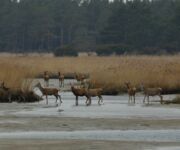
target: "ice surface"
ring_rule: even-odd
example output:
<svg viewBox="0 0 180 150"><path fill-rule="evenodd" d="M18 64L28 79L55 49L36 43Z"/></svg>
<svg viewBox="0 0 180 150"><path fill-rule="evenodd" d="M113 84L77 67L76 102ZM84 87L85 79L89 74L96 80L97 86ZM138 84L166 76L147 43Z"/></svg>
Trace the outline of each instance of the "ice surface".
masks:
<svg viewBox="0 0 180 150"><path fill-rule="evenodd" d="M26 116L31 116L35 117L44 116L68 117L97 118L136 118L157 119L180 119L180 108L178 107L167 107L167 105L162 105L158 102L153 102L153 100L155 101L159 98L157 97L152 98L151 97L152 101L149 105L142 103L143 98L144 97L140 95L136 97L136 104L128 104L128 96L126 95L112 96L103 96L104 101L103 105L99 106L98 103L98 99L93 97L92 101L92 105L90 106L86 106L85 104L86 98L84 97L80 97L79 100L79 106L75 106L75 96L70 92L63 92L65 93L61 93L63 104L62 102L61 106L55 107L57 106L55 103L55 98L51 96L49 96L49 105L45 105L45 100L40 102L41 103L36 103L36 107L35 107L31 110L24 110L16 112L14 112L15 115ZM167 95L163 97L166 99L171 99L176 96L174 95ZM59 105L59 100L58 103Z"/></svg>

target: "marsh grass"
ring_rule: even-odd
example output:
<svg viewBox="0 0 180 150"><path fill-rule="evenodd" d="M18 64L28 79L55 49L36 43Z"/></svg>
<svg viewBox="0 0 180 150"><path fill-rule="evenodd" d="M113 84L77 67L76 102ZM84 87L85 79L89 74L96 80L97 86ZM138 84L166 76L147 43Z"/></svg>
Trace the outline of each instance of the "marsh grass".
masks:
<svg viewBox="0 0 180 150"><path fill-rule="evenodd" d="M137 56L105 57L54 57L32 57L0 57L0 80L5 82L8 86L13 87L21 87L23 82L25 78L30 78L34 77L39 74L41 74L46 70L55 75L59 70L63 73L71 73L75 72L82 73L89 73L91 78L91 82L94 87L102 87L106 90L113 90L118 92L122 92L126 91L124 84L124 82L128 81L139 89L140 87L140 83L142 83L146 86L151 87L162 87L164 91L180 91L180 56Z"/></svg>

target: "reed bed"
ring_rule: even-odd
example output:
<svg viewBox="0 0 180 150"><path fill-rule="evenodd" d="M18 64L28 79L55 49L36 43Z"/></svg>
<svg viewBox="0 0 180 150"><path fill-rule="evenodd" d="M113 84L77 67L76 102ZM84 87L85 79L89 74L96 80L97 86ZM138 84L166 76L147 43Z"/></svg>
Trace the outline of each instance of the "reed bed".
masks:
<svg viewBox="0 0 180 150"><path fill-rule="evenodd" d="M180 91L180 56L178 55L176 56L126 56L96 57L33 57L29 56L19 57L0 57L0 80L5 82L11 87L19 87L22 85L22 81L26 78L32 78L42 73L46 70L56 75L58 71L65 73L75 73L73 72L82 73L89 73L90 75L91 82L94 87L103 87L107 91L125 92L124 82L128 81L139 89L142 82L145 86L152 87L161 87L165 91L171 93Z"/></svg>

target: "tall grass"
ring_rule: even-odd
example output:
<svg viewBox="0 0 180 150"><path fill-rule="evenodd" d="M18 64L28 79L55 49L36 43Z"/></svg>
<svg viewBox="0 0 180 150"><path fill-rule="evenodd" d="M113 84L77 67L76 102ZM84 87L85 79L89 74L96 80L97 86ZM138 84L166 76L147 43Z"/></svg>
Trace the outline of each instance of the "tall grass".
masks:
<svg viewBox="0 0 180 150"><path fill-rule="evenodd" d="M102 86L107 89L115 89L119 91L124 91L124 82L128 81L137 87L139 87L140 83L144 83L145 86L152 87L158 86L163 88L164 90L171 91L175 90L180 89L180 56L138 56L102 57L79 57L81 58L73 57L62 57L58 58L48 57L29 57L0 57L0 80L5 82L11 87L20 87L24 79L28 77L33 77L36 75L41 74L46 70L53 73L60 71L64 73L71 73L75 72L84 73L89 73L91 78L92 83L96 86Z"/></svg>

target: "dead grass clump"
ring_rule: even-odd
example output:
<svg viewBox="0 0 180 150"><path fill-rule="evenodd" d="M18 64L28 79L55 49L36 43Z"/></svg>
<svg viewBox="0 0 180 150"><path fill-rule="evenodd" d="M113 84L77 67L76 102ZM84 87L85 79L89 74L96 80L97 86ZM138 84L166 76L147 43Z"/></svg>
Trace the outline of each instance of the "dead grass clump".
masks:
<svg viewBox="0 0 180 150"><path fill-rule="evenodd" d="M33 72L31 72L31 68L14 64L9 63L5 64L6 63L0 63L0 80L3 81L4 81L5 85L10 88L17 89L21 89L22 84L26 78L33 78Z"/></svg>
<svg viewBox="0 0 180 150"><path fill-rule="evenodd" d="M177 96L172 100L166 101L165 100L165 104L180 104L180 95L179 95Z"/></svg>

